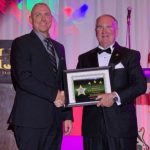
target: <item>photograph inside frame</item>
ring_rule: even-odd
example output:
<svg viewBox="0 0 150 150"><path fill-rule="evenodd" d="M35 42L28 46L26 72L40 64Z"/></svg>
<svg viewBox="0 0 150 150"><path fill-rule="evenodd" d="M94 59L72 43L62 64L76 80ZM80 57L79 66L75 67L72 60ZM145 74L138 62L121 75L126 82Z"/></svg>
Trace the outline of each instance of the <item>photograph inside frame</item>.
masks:
<svg viewBox="0 0 150 150"><path fill-rule="evenodd" d="M93 68L79 69L65 70L64 72L65 92L65 96L66 102L65 107L83 106L88 105L94 105L97 103L96 96L103 93L110 93L111 91L110 80L109 76L109 72L110 66L106 66L108 67L99 67Z"/></svg>

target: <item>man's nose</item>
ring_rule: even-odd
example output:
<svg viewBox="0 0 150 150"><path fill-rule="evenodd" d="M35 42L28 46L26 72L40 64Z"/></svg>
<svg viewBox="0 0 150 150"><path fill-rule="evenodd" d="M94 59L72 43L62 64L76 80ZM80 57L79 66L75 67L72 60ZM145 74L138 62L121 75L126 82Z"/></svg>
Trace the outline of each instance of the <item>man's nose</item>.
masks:
<svg viewBox="0 0 150 150"><path fill-rule="evenodd" d="M41 20L44 21L46 20L46 16L42 15L42 16Z"/></svg>
<svg viewBox="0 0 150 150"><path fill-rule="evenodd" d="M102 32L106 32L107 27L106 29L106 27L102 27Z"/></svg>

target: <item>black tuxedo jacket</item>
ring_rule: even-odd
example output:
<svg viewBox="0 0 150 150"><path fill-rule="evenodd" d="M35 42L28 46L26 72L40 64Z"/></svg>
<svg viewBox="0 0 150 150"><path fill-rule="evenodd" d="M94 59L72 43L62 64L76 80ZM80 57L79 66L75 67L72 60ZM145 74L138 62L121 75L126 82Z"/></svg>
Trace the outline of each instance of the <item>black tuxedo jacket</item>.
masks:
<svg viewBox="0 0 150 150"><path fill-rule="evenodd" d="M111 66L110 73L111 88L112 90L117 92L121 100L121 105L119 106L115 103L114 102L113 106L108 108L106 107L87 106L83 108L82 129L83 136L97 136L105 132L109 135L113 137L136 137L137 135L137 123L136 112L134 104L134 101L136 97L145 92L146 88L146 80L141 68L140 63L140 54L139 52L134 50L130 50L124 47L119 46L116 42L115 47L110 60L109 65ZM98 67L98 61L97 54L98 48L97 48L90 50L90 51L79 56L79 58L77 68L85 68ZM118 69L114 66L119 63L121 63L124 67Z"/></svg>
<svg viewBox="0 0 150 150"><path fill-rule="evenodd" d="M68 119L72 119L72 114L70 110L65 110L61 108L56 108L53 103L56 97L58 90L63 90L63 70L66 68L64 48L61 44L56 41L52 40L52 42L56 50L59 59L58 70L57 74L54 73L49 56L43 44L36 34L33 31L29 34L27 34L14 40L12 44L11 57L10 55L12 81L15 89L16 93L14 104L11 114L8 121L10 124L37 128L41 128L50 126L54 121L57 125L61 125L62 120Z"/></svg>

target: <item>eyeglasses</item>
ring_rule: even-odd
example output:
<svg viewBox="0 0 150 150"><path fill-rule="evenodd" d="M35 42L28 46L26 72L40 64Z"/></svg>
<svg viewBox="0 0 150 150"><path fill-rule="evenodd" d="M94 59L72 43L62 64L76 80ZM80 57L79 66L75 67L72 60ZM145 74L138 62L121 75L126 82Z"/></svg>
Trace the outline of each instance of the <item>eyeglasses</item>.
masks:
<svg viewBox="0 0 150 150"><path fill-rule="evenodd" d="M114 27L115 26L109 25L104 25L106 26L102 25L97 25L96 27L96 31L97 30L109 29L113 29Z"/></svg>

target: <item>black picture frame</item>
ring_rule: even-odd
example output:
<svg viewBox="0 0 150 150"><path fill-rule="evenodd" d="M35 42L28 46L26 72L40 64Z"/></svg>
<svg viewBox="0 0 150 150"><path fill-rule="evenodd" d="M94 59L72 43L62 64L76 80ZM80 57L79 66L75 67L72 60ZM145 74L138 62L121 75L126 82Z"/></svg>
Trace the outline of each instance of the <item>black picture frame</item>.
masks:
<svg viewBox="0 0 150 150"><path fill-rule="evenodd" d="M108 66L106 67L87 68L85 69L76 69L64 70L64 78L65 96L65 107L83 106L88 105L94 105L96 104L98 100L96 100L97 95L101 93L110 93L111 91L110 79L109 74L109 69L112 67Z"/></svg>

